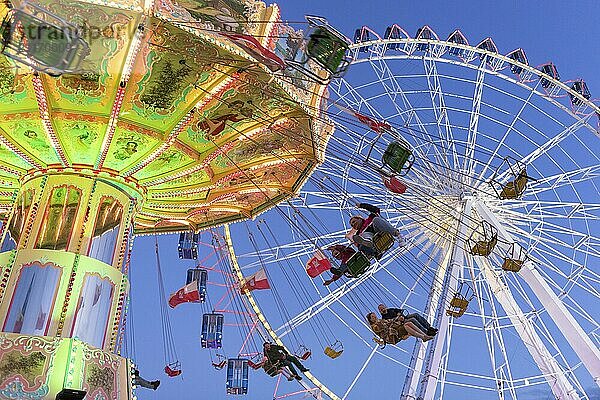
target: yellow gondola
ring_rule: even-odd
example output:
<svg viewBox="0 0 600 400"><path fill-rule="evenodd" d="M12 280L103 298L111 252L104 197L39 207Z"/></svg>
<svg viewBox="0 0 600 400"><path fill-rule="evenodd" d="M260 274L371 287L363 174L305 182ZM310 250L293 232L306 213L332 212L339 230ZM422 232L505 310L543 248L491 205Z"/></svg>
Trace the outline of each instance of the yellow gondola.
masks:
<svg viewBox="0 0 600 400"><path fill-rule="evenodd" d="M449 307L446 311L446 315L456 318L462 317L467 310L470 300L475 296L471 288L467 285L467 289L463 292L463 283L461 282L456 292L450 302ZM469 295L470 291L472 293Z"/></svg>
<svg viewBox="0 0 600 400"><path fill-rule="evenodd" d="M482 256L486 257L490 255L498 242L498 233L496 228L488 222L484 220L482 223L482 230L475 230L467 241L467 245L470 253L476 256Z"/></svg>
<svg viewBox="0 0 600 400"><path fill-rule="evenodd" d="M525 191L530 180L535 180L527 175L527 169L525 164L517 160L515 160L507 156L497 169L490 181L488 182L496 193L499 199L504 200L512 200L519 199ZM505 163L507 164L509 172L513 179L505 183L500 182L497 178Z"/></svg>
<svg viewBox="0 0 600 400"><path fill-rule="evenodd" d="M511 243L510 247L508 251L503 260L501 267L504 271L511 272L519 272L523 266L527 258L526 252L522 247L515 243Z"/></svg>

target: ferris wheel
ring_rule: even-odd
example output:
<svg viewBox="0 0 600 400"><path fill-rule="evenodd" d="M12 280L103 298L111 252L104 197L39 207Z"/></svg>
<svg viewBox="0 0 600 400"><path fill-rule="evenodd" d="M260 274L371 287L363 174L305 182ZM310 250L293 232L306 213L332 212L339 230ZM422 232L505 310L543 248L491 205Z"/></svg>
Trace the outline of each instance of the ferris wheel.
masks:
<svg viewBox="0 0 600 400"><path fill-rule="evenodd" d="M592 101L584 80L561 81L555 64L530 65L521 48L502 56L490 37L473 46L459 30L443 41L426 25L412 37L398 25L389 26L383 38L367 27L358 29L348 53L354 58L346 75L331 82L323 122L336 126L322 161L297 196L261 215L254 221L232 225L228 244L241 280L264 268L271 283L271 290L245 294L272 339L291 348L311 343L313 356L307 376L320 391L319 396L341 399L365 392L381 398L421 399L446 398L539 398L586 399L600 386L599 316L600 278L596 267L600 261L600 134L598 130L599 107ZM325 261L340 267L327 248L333 245L349 246L350 219L365 203L380 209L380 216L397 229L402 239L383 240L375 253L349 262L346 274L329 285L330 272L307 275L307 263ZM382 303L424 316L439 331L434 335L385 343L374 334L365 317Z"/></svg>

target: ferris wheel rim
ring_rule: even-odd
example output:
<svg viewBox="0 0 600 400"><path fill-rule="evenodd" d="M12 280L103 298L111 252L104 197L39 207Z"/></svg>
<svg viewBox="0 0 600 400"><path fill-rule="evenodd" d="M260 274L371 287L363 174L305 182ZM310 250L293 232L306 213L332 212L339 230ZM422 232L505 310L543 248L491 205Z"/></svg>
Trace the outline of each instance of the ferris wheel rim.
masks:
<svg viewBox="0 0 600 400"><path fill-rule="evenodd" d="M565 83L549 75L533 66L526 64L502 54L483 49L470 45L451 42L439 39L422 39L407 37L408 38L386 39L382 39L372 40L351 44L350 48L356 55L360 55L360 48L377 46L378 45L383 46L380 52L375 54L375 58L388 59L401 58L416 59L429 58L433 60L451 63L476 68L478 68L470 62L478 58L485 57L502 62L501 68L485 70L485 72L504 76L520 86L530 87L526 85L527 81L512 80L506 75L499 72L505 70L508 66L513 65L517 66L530 73L537 76L539 80L544 79L564 90L566 94L571 95L587 105L596 113L600 115L600 104L593 103L593 99L584 97L583 95L575 91ZM436 54L427 51L422 54L415 55L414 48L409 51L401 50L395 50L396 56L387 52L390 44L416 45L439 46L443 49ZM453 47L471 52L480 56L478 57L472 57L468 62L457 56L451 59L442 57L448 55L447 49ZM369 62L372 58L369 56L364 58L354 57L351 65ZM397 55L397 52L405 53L405 56ZM550 98L554 98L558 96L544 96Z"/></svg>
<svg viewBox="0 0 600 400"><path fill-rule="evenodd" d="M571 116L580 120L584 120L581 116L577 116L569 112L568 107L566 107L557 101L553 98L546 96L554 106L558 106L561 110L566 112L571 115ZM470 68L476 68L472 64L455 62L456 64L464 66L468 66ZM364 47L369 42L362 42L362 43L355 45L354 48ZM520 84L519 82L513 79L508 79L506 80L512 83ZM537 91L539 92L535 93L541 97L545 97L542 92ZM414 57L411 59L423 59L423 57ZM422 41L422 42L431 44L431 41ZM532 89L525 85L528 90L532 91ZM381 57L387 59L393 57ZM430 58L434 61L437 60L434 58ZM306 189L304 188L300 191L302 192ZM349 176L346 172L344 175ZM398 59L402 57L400 57L394 57ZM595 104L591 103L595 108ZM548 76L549 79L553 79L552 78ZM411 58L409 57L403 57L406 58ZM494 52L490 54L495 54ZM368 61L367 59L363 61ZM594 133L598 134L597 132Z"/></svg>

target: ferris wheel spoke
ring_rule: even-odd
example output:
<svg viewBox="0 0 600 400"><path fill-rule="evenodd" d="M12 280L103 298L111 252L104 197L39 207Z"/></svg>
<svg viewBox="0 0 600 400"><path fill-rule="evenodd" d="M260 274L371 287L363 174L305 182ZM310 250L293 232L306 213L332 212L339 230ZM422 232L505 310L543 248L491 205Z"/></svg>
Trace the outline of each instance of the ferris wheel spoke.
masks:
<svg viewBox="0 0 600 400"><path fill-rule="evenodd" d="M481 312L482 326L487 328L484 331L490 360L494 375L496 379L499 398L504 398L506 390L515 399L517 398L508 355L506 350L500 318L497 311L495 302L489 301L490 316L488 316L485 312ZM479 293L485 293L487 299L493 299L493 294L489 285L483 280L478 280L473 284L479 287ZM481 295L476 297L480 310L485 310L485 305L484 299ZM501 360L497 360L496 349L499 349ZM470 263L470 267L473 268L473 263ZM503 387L508 383L508 388Z"/></svg>
<svg viewBox="0 0 600 400"><path fill-rule="evenodd" d="M505 313L510 319L514 327L518 333L533 359L542 373L546 375L546 378L551 387L552 391L557 398L574 400L578 397L571 383L566 377L565 372L556 361L549 351L529 320L516 302L509 288L503 283L490 264L488 260L482 257L477 257L476 261L486 276L488 284L492 286L492 291L495 297L501 305Z"/></svg>
<svg viewBox="0 0 600 400"><path fill-rule="evenodd" d="M428 130L422 121L417 111L411 103L406 93L398 81L396 76L391 71L386 61L381 58L376 61L371 61L370 66L377 76L380 83L396 111L396 116L400 117L404 126L410 130L410 134L418 145L413 149L417 155L418 158L422 160L427 169L436 169L425 155L433 148L435 151L434 157L441 166L444 162L444 158L440 153L435 144L428 135ZM420 133L420 137L414 135L410 126L413 118L418 129L416 133ZM397 101L398 95L402 102L402 108Z"/></svg>
<svg viewBox="0 0 600 400"><path fill-rule="evenodd" d="M552 191L569 186L576 187L577 184L586 183L590 183L595 186L595 182L600 178L600 163L594 165L575 169L539 179L533 182L528 186L526 194L529 196L536 196L547 191Z"/></svg>
<svg viewBox="0 0 600 400"><path fill-rule="evenodd" d="M548 140L540 145L534 150L528 154L522 156L521 161L527 165L534 163L539 158L544 155L549 151L559 145L566 139L576 132L581 128L586 125L590 117L590 116L583 118L577 118L571 125L561 124L564 129L553 136L548 138ZM510 172L510 168L497 177L498 181L502 181Z"/></svg>
<svg viewBox="0 0 600 400"><path fill-rule="evenodd" d="M531 106L531 101L541 81L538 81L535 86L529 92L527 97L524 101L518 112L514 116L510 124L506 129L502 137L498 142L488 160L482 169L477 180L481 180L485 179L486 173L491 166L492 163L499 155L500 150L512 131L516 131L516 124L518 120L519 122L521 116L528 106Z"/></svg>
<svg viewBox="0 0 600 400"><path fill-rule="evenodd" d="M473 170L474 166L473 159L475 155L475 149L477 141L477 136L479 128L480 113L482 101L485 75L485 66L487 58L485 56L481 61L477 73L474 90L467 137L467 143L465 151L465 159L462 167L466 174L466 184L471 185L472 183Z"/></svg>
<svg viewBox="0 0 600 400"><path fill-rule="evenodd" d="M443 157L439 157L443 160L445 167L445 173L448 174L452 169L448 158L448 154L452 154L453 164L456 168L458 164L458 154L455 147L454 138L448 116L448 112L444 98L445 94L442 88L441 81L435 60L424 56L423 61L425 73L427 77L429 92L437 126L438 134L441 139L441 145L443 152Z"/></svg>
<svg viewBox="0 0 600 400"><path fill-rule="evenodd" d="M409 126L410 120L414 118L421 138L418 141L420 147L425 145L429 142L426 136L428 131L416 112L407 95L395 76L392 72L384 59L376 59L378 60L369 62L372 70L376 75L380 84L383 88L387 96L390 100L398 116L402 119L403 125ZM399 96L402 103L402 107L397 100ZM407 119L406 114L409 115ZM416 135L414 138L417 139Z"/></svg>

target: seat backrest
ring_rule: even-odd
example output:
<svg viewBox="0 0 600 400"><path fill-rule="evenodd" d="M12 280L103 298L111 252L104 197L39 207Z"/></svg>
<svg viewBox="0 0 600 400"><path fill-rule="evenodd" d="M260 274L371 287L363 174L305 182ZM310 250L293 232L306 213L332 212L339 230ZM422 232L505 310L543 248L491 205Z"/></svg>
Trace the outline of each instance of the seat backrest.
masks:
<svg viewBox="0 0 600 400"><path fill-rule="evenodd" d="M324 353L331 358L334 359L338 357L342 354L343 350L344 349L337 351L335 350L329 346L328 346L324 349Z"/></svg>
<svg viewBox="0 0 600 400"><path fill-rule="evenodd" d="M391 234L384 232L377 232L373 237L373 243L378 253L383 253L390 249L394 242L394 238Z"/></svg>
<svg viewBox="0 0 600 400"><path fill-rule="evenodd" d="M370 266L370 262L368 258L361 252L357 252L351 256L346 263L348 267L348 274L352 277L357 277L363 274L368 267Z"/></svg>

